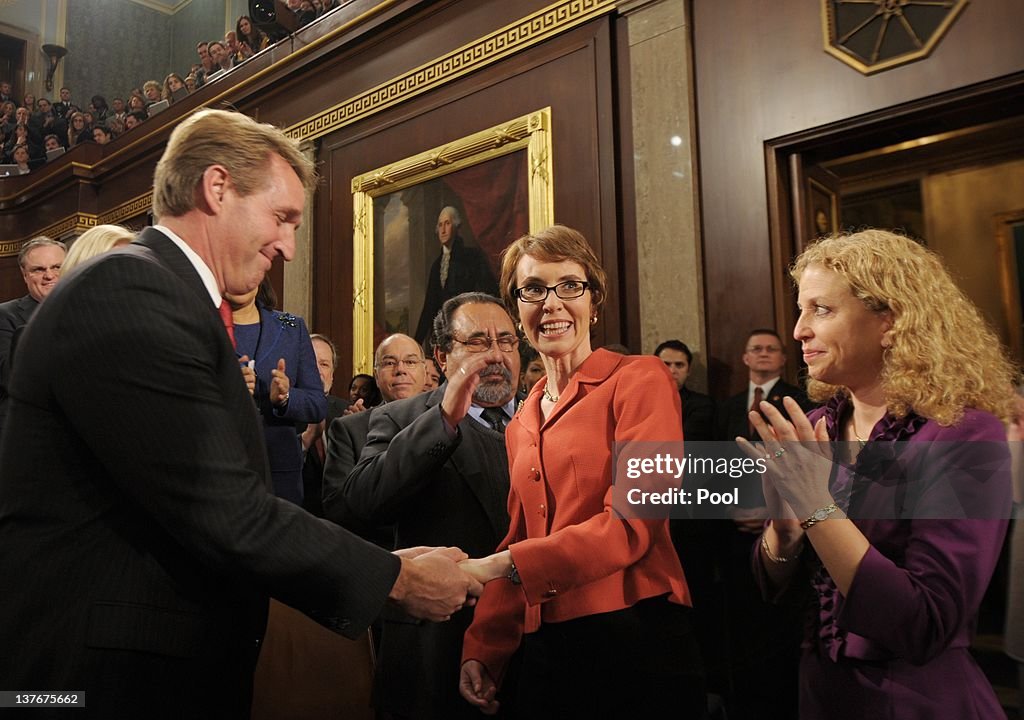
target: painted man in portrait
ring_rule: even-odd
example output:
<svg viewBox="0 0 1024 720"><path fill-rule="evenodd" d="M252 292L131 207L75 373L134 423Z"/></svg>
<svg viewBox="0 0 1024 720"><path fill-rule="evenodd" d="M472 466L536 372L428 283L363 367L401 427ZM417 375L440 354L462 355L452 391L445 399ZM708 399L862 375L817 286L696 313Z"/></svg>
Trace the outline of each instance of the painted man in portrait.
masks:
<svg viewBox="0 0 1024 720"><path fill-rule="evenodd" d="M462 220L458 210L451 206L445 206L438 216L436 232L442 251L430 267L423 307L414 336L417 341L422 343L431 336L432 321L444 302L450 298L465 292L476 291L497 295L497 282L486 256L480 248L466 246L459 232Z"/></svg>

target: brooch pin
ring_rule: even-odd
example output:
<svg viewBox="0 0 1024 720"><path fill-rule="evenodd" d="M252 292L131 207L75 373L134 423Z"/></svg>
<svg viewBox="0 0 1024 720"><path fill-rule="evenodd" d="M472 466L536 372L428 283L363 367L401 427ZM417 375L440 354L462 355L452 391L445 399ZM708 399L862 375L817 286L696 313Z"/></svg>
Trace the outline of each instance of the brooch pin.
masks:
<svg viewBox="0 0 1024 720"><path fill-rule="evenodd" d="M283 325L281 326L297 327L297 322L298 318L290 313L280 313L277 319Z"/></svg>

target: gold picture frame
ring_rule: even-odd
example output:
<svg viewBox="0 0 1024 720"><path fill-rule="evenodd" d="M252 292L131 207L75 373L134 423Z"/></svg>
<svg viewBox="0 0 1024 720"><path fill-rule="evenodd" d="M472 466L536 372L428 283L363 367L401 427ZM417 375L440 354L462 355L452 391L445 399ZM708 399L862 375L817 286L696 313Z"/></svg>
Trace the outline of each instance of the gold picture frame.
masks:
<svg viewBox="0 0 1024 720"><path fill-rule="evenodd" d="M525 193L528 205L526 224L531 233L554 223L552 169L551 107L547 107L352 178L353 209L353 373L372 373L375 327L380 334L385 312L383 297L389 289L387 277L376 278L375 267L383 257L383 228L375 228L383 214L381 204L394 202L400 192L427 185L441 179L492 161L518 166L522 162L521 177L525 178ZM391 254L390 259L409 268L407 276L425 275L425 257L440 253L433 237L424 237L424 247L417 262ZM411 302L402 321L408 327L411 322ZM407 285L404 291L411 297L418 292ZM493 246L488 253L493 264L495 255ZM514 154L521 154L521 158L506 158Z"/></svg>

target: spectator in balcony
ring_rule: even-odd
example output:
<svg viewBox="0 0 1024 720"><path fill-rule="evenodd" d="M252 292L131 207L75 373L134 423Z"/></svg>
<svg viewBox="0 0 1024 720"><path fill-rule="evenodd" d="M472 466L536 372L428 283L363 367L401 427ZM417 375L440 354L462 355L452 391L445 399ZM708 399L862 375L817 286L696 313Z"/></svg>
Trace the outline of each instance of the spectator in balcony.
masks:
<svg viewBox="0 0 1024 720"><path fill-rule="evenodd" d="M36 99L33 93L28 93L24 95L22 106L27 108L30 113L35 111L36 107Z"/></svg>
<svg viewBox="0 0 1024 720"><path fill-rule="evenodd" d="M230 30L225 33L223 43L232 66L233 67L241 63L245 58L242 54L237 38L237 34L235 30Z"/></svg>
<svg viewBox="0 0 1024 720"><path fill-rule="evenodd" d="M123 122L115 118L112 117L107 120L106 126L110 131L115 139L124 133L125 127Z"/></svg>
<svg viewBox="0 0 1024 720"><path fill-rule="evenodd" d="M209 75L215 71L215 64L209 52L208 44L205 40L197 43L196 49L201 63L201 70L195 73L198 86L202 87Z"/></svg>
<svg viewBox="0 0 1024 720"><path fill-rule="evenodd" d="M119 120L123 123L128 112L124 98L116 97L111 100L111 116Z"/></svg>
<svg viewBox="0 0 1024 720"><path fill-rule="evenodd" d="M44 139L44 151L47 152L63 147L59 137L54 134L49 134Z"/></svg>
<svg viewBox="0 0 1024 720"><path fill-rule="evenodd" d="M142 112L144 115L143 119L147 118L148 114L146 111L146 101L141 96L133 95L129 98L128 107L129 113Z"/></svg>
<svg viewBox="0 0 1024 720"><path fill-rule="evenodd" d="M31 171L29 163L30 158L28 146L25 144L19 144L14 147L11 157L12 162L17 165L18 173L22 175L27 174Z"/></svg>
<svg viewBox="0 0 1024 720"><path fill-rule="evenodd" d="M62 87L59 92L60 101L53 104L53 110L55 115L62 119L66 118L69 114L71 106L71 90L67 87Z"/></svg>
<svg viewBox="0 0 1024 720"><path fill-rule="evenodd" d="M19 122L15 127L13 132L9 135L5 147L5 153L8 157L12 157L14 149L18 146L24 145L28 150L32 158L42 157L41 143L37 142L34 135L26 124Z"/></svg>
<svg viewBox="0 0 1024 720"><path fill-rule="evenodd" d="M161 100L161 84L154 80L147 80L143 86L143 92L145 103L147 108L154 103Z"/></svg>
<svg viewBox="0 0 1024 720"><path fill-rule="evenodd" d="M7 134L11 131L16 123L16 106L12 101L8 100L0 103L0 126L2 126L4 133Z"/></svg>
<svg viewBox="0 0 1024 720"><path fill-rule="evenodd" d="M185 86L190 93L195 92L198 87L197 79L195 74L191 73L186 76L184 80Z"/></svg>
<svg viewBox="0 0 1024 720"><path fill-rule="evenodd" d="M137 111L127 114L125 120L125 131L131 130L139 125L148 118L144 111Z"/></svg>
<svg viewBox="0 0 1024 720"><path fill-rule="evenodd" d="M92 128L94 142L99 145L104 145L108 144L113 140L114 136L110 128L104 125L97 125Z"/></svg>
<svg viewBox="0 0 1024 720"><path fill-rule="evenodd" d="M168 100L169 104L174 104L175 98L174 93L179 90L186 87L184 79L177 73L172 72L166 76L162 90L163 99Z"/></svg>
<svg viewBox="0 0 1024 720"><path fill-rule="evenodd" d="M10 82L6 80L0 80L0 102L12 101L13 103L12 87Z"/></svg>
<svg viewBox="0 0 1024 720"><path fill-rule="evenodd" d="M52 110L52 103L46 98L40 98L36 104L36 111L31 114L29 122L30 129L34 129L39 134L54 132L58 124L59 120Z"/></svg>
<svg viewBox="0 0 1024 720"><path fill-rule="evenodd" d="M98 94L91 97L89 108L92 115L94 123L101 124L105 124L110 112L109 106L106 99Z"/></svg>
<svg viewBox="0 0 1024 720"><path fill-rule="evenodd" d="M83 113L76 111L72 111L68 121L68 128L67 135L68 139L67 148L73 147L81 142L86 142L92 138L91 132L86 128L86 119Z"/></svg>
<svg viewBox="0 0 1024 720"><path fill-rule="evenodd" d="M245 58L249 57L259 52L269 46L270 42L269 38L266 33L255 26L250 16L246 15L241 15L236 24L236 30L238 41L240 51Z"/></svg>
<svg viewBox="0 0 1024 720"><path fill-rule="evenodd" d="M215 40L208 43L208 48L210 55L214 62L214 68L212 72L207 75L207 81L219 76L224 72L231 69L231 60L223 44L219 41Z"/></svg>

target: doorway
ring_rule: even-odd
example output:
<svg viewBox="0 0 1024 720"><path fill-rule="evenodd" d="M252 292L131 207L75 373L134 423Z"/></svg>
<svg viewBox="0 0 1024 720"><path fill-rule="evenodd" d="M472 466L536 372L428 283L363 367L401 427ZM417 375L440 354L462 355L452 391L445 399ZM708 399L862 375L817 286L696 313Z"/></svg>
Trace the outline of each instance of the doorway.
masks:
<svg viewBox="0 0 1024 720"><path fill-rule="evenodd" d="M1019 363L1023 360L1020 287L1024 287L1024 262L1018 267L1012 238L1017 217L1024 221L1024 72L1015 74L766 142L766 155L773 272L776 278L775 311L785 327L791 327L796 317L785 271L791 261L810 241L824 233L869 226L900 230L924 243L943 256L967 295L976 303Z"/></svg>

